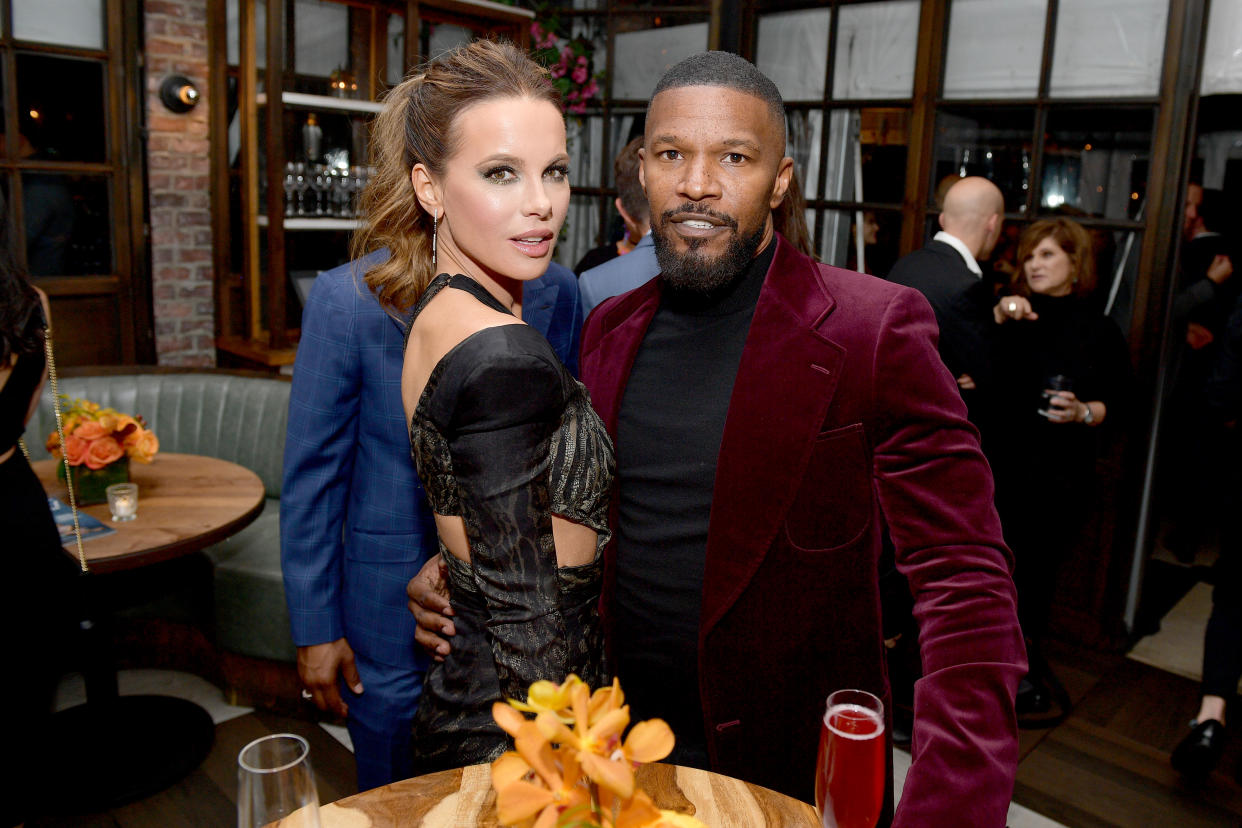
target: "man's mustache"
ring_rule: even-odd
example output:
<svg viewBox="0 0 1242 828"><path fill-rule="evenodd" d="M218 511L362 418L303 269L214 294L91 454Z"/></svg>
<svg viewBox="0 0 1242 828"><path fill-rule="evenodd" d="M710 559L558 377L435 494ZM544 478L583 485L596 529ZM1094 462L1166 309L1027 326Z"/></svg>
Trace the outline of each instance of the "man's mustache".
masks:
<svg viewBox="0 0 1242 828"><path fill-rule="evenodd" d="M708 207L688 202L676 208L661 213L661 222L666 223L676 216L686 214L708 217L734 230L738 229L738 221L731 216L714 210Z"/></svg>

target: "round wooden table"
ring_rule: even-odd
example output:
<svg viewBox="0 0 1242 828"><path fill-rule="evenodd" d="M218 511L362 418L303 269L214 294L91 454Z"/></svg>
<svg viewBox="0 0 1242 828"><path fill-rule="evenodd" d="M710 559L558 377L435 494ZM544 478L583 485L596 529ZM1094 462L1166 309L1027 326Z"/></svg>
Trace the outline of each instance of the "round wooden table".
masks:
<svg viewBox="0 0 1242 828"><path fill-rule="evenodd" d="M487 828L498 826L488 764L482 764L409 779L348 797L320 808L322 828L384 828L402 826L413 828L452 828L465 825ZM659 807L694 816L711 828L763 828L819 828L820 822L812 805L750 783L706 771L674 765L655 763L638 768L637 782Z"/></svg>
<svg viewBox="0 0 1242 828"><path fill-rule="evenodd" d="M206 456L159 452L150 464L130 463L130 480L138 485L138 512L134 521L112 522L107 503L84 507L80 510L118 531L113 534L84 541L83 547L89 568L98 574L149 565L191 553L231 536L252 522L263 510L265 491L262 481L252 471L234 463ZM48 494L69 505L66 484L56 478L56 460L44 460L31 464ZM77 560L76 544L70 535L65 549Z"/></svg>
<svg viewBox="0 0 1242 828"><path fill-rule="evenodd" d="M150 464L130 464L130 477L139 487L137 516L132 521L112 522L107 503L80 508L116 532L82 542L90 572L82 576L72 594L77 605L88 702L54 714L49 735L52 744L71 745L75 763L91 772L77 775L74 784L60 787L55 809L63 813L91 812L116 807L166 788L200 765L214 742L214 723L205 709L187 700L157 695L119 695L111 639L108 598L112 574L181 557L229 537L253 522L265 506L265 488L257 475L240 465L210 457L160 452ZM69 502L65 483L57 479L54 459L31 464L49 496ZM67 538L65 552L77 563L76 540Z"/></svg>

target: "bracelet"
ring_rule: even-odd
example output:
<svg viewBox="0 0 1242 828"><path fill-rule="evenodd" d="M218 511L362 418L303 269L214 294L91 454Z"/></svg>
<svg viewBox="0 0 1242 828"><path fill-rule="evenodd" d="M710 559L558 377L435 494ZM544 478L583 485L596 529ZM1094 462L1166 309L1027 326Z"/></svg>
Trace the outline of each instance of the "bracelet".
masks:
<svg viewBox="0 0 1242 828"><path fill-rule="evenodd" d="M1083 403L1086 411L1081 421L1084 425L1091 426L1095 421L1095 417L1093 411L1088 403Z"/></svg>

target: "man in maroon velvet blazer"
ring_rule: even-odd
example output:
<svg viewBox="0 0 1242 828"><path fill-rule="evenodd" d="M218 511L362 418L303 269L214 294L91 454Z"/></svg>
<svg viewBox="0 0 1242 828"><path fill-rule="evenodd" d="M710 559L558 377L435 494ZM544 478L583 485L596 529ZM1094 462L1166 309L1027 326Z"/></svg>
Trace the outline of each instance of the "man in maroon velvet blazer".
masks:
<svg viewBox="0 0 1242 828"><path fill-rule="evenodd" d="M689 58L668 71L648 110L642 168L662 276L598 307L588 319L582 338L581 375L616 444L619 482L601 602L614 666L638 720L655 714L671 720L684 753L669 760L697 764L806 799L811 797L818 735L827 694L839 688L864 688L888 701L876 568L886 527L915 596L924 671L915 696L914 758L894 824L909 826L1004 826L1016 769L1018 740L1012 698L1026 667L1011 577L1011 561L992 502L992 480L953 379L937 355L935 316L920 293L867 276L817 264L772 231L771 211L784 197L792 163L785 155L783 105L771 82L737 56L714 52ZM434 643L445 618L419 616L423 643ZM409 594L424 612L430 603L412 581Z"/></svg>
<svg viewBox="0 0 1242 828"><path fill-rule="evenodd" d="M887 525L915 597L925 675L916 688L913 760L897 819L903 825L1004 825L1018 756L1012 694L1026 667L1006 546L992 502L992 479L953 379L937 355L935 319L921 294L871 277L817 264L771 232L769 212L788 173L782 142L764 140L765 101L720 82L706 84L689 78L659 87L648 112L643 170L664 267L679 257L709 265L712 240L746 234L745 214L754 211L775 254L763 280L729 395L711 497L698 632L698 685L711 769L807 798L825 697L834 689L856 686L887 698L877 581L880 536ZM589 317L583 336L581 375L616 443L623 490L626 459L645 435L619 422L629 379L670 282L662 277L604 304ZM603 609L609 622L618 616L617 541L607 551ZM720 79L729 59L707 57L700 76ZM695 366L668 364L663 369L691 387ZM736 171L745 163L762 169L758 189Z"/></svg>

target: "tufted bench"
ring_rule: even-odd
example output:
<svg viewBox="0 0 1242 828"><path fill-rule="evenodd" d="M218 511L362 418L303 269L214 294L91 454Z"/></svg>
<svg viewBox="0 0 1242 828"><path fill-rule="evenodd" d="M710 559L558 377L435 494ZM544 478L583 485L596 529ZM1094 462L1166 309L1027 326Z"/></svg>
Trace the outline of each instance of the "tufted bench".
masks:
<svg viewBox="0 0 1242 828"><path fill-rule="evenodd" d="M222 654L224 679L236 697L239 683L232 680L253 672L254 663L229 668L228 655L264 662L296 662L281 576L279 534L279 501L290 382L265 375L199 369L190 371L127 366L122 369L81 369L59 381L60 392L70 398L84 398L126 413L141 415L159 438L161 451L206 455L234 462L255 472L265 485L267 500L260 516L240 533L206 550L213 567L214 643ZM55 428L49 388L26 431L33 460L48 457L42 441ZM165 599L164 614L186 611ZM266 696L261 688L241 694ZM281 688L277 695L286 696L288 688Z"/></svg>

